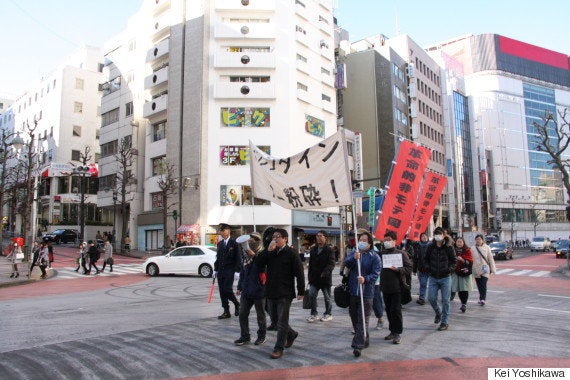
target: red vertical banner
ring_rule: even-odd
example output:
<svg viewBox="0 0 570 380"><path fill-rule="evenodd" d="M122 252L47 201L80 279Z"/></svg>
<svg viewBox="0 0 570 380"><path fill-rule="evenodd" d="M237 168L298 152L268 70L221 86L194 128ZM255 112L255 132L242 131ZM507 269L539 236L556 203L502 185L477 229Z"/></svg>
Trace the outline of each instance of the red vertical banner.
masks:
<svg viewBox="0 0 570 380"><path fill-rule="evenodd" d="M423 174L427 166L431 154L428 148L418 146L411 142L405 140L401 142L393 169L388 188L378 220L377 227L374 234L377 239L382 239L387 231L392 231L396 233L398 242L401 242L410 225L420 187L422 180Z"/></svg>
<svg viewBox="0 0 570 380"><path fill-rule="evenodd" d="M409 237L410 240L418 240L421 233L425 231L428 226L433 213L447 181L447 178L441 175L431 172L427 172L425 176L421 193L418 199L418 204L413 217Z"/></svg>

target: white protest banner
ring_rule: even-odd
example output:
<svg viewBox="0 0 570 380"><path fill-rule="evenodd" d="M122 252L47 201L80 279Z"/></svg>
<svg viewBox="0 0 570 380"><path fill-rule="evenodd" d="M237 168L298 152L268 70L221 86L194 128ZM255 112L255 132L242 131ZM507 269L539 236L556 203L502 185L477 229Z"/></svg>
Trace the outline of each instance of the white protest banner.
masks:
<svg viewBox="0 0 570 380"><path fill-rule="evenodd" d="M345 154L345 145L341 131L313 146L293 156L286 158L275 158L258 149L250 140L251 158L250 162L253 192L255 197L270 201L288 209L312 209L348 205L352 203L350 179Z"/></svg>
<svg viewBox="0 0 570 380"><path fill-rule="evenodd" d="M394 267L398 268L403 267L403 263L402 254L398 253L396 254L383 254L382 256L382 260L383 268L389 268Z"/></svg>

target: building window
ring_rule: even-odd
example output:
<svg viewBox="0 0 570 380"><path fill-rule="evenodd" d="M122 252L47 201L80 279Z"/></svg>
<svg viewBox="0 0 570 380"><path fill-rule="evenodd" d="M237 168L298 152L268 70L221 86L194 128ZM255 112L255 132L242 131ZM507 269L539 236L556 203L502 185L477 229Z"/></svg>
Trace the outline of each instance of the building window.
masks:
<svg viewBox="0 0 570 380"><path fill-rule="evenodd" d="M307 62L307 58L297 53L296 55L296 59L299 61L305 62L305 63Z"/></svg>
<svg viewBox="0 0 570 380"><path fill-rule="evenodd" d="M263 82L270 82L270 77L268 76L252 76L248 77L242 76L230 76L230 82L250 82L254 83Z"/></svg>
<svg viewBox="0 0 570 380"><path fill-rule="evenodd" d="M166 165L166 156L164 155L162 156L156 157L152 159L152 175L155 176L159 175L164 174L166 168L165 163Z"/></svg>
<svg viewBox="0 0 570 380"><path fill-rule="evenodd" d="M108 143L102 144L101 143L100 149L101 147L101 156L99 157L105 157L113 155L117 153L118 146L118 142L119 141L115 140Z"/></svg>
<svg viewBox="0 0 570 380"><path fill-rule="evenodd" d="M103 127L118 121L119 119L119 108L116 108L101 115L101 126Z"/></svg>
<svg viewBox="0 0 570 380"><path fill-rule="evenodd" d="M76 161L80 161L81 154L80 151L76 150L72 150L71 153L71 160Z"/></svg>
<svg viewBox="0 0 570 380"><path fill-rule="evenodd" d="M73 134L71 134L75 137L81 137L81 126L73 125Z"/></svg>
<svg viewBox="0 0 570 380"><path fill-rule="evenodd" d="M322 94L322 100L329 102L331 102L331 97L324 94Z"/></svg>
<svg viewBox="0 0 570 380"><path fill-rule="evenodd" d="M74 113L83 113L83 104L80 102L74 102Z"/></svg>
<svg viewBox="0 0 570 380"><path fill-rule="evenodd" d="M270 109L268 108L231 107L223 107L221 110L221 123L223 127L270 127Z"/></svg>
<svg viewBox="0 0 570 380"><path fill-rule="evenodd" d="M152 140L154 142L161 140L165 138L166 126L166 120L162 121L154 124L152 126L153 133Z"/></svg>
<svg viewBox="0 0 570 380"><path fill-rule="evenodd" d="M231 185L220 185L220 206L240 206L251 205L252 195L251 186ZM254 205L270 205L270 201L263 200L258 198L254 198Z"/></svg>
<svg viewBox="0 0 570 380"><path fill-rule="evenodd" d="M297 82L297 89L299 90L308 91L308 86L299 82Z"/></svg>
<svg viewBox="0 0 570 380"><path fill-rule="evenodd" d="M330 75L330 71L327 69L323 67L321 67L321 73L326 75Z"/></svg>
<svg viewBox="0 0 570 380"><path fill-rule="evenodd" d="M75 89L82 90L84 89L84 80L81 78L76 78L75 81Z"/></svg>
<svg viewBox="0 0 570 380"><path fill-rule="evenodd" d="M296 26L296 32L302 33L302 34L306 35L307 32L301 27L297 25Z"/></svg>
<svg viewBox="0 0 570 380"><path fill-rule="evenodd" d="M155 193L150 193L151 201L151 209L155 211L158 210L163 209L163 193L161 192L153 192Z"/></svg>
<svg viewBox="0 0 570 380"><path fill-rule="evenodd" d="M295 0L295 4L297 4L303 7L304 9L306 6L304 3L299 0Z"/></svg>
<svg viewBox="0 0 570 380"><path fill-rule="evenodd" d="M105 96L116 91L120 89L121 85L121 78L122 77L118 76L117 77L107 82L100 85L100 91L104 92L103 93L103 96Z"/></svg>
<svg viewBox="0 0 570 380"><path fill-rule="evenodd" d="M132 115L133 113L133 103L132 101L125 104L125 116L128 117Z"/></svg>

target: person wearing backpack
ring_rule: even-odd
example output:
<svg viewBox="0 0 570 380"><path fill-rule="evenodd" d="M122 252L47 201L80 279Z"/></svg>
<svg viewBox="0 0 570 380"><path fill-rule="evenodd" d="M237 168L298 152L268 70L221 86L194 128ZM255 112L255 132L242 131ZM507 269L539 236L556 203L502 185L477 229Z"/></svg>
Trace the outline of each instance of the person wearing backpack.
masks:
<svg viewBox="0 0 570 380"><path fill-rule="evenodd" d="M96 270L95 274L99 274L100 272L99 268L96 265L96 263L100 257L100 253L99 248L95 245L93 240L89 240L88 243L89 246L88 253L90 261L89 263L89 267L86 273L86 274L90 274L91 273L91 269L93 266Z"/></svg>

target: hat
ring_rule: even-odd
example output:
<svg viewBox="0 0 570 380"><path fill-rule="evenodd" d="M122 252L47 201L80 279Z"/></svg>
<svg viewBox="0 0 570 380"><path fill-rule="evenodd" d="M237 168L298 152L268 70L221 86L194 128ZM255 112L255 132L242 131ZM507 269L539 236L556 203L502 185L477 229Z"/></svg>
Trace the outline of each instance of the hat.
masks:
<svg viewBox="0 0 570 380"><path fill-rule="evenodd" d="M443 229L441 227L437 227L434 231L434 235L439 234L443 235L444 233Z"/></svg>
<svg viewBox="0 0 570 380"><path fill-rule="evenodd" d="M220 223L219 226L218 230L220 230L231 229L230 225L229 225L225 223Z"/></svg>
<svg viewBox="0 0 570 380"><path fill-rule="evenodd" d="M260 233L258 232L252 232L251 234L250 232L250 237L255 239L259 241L263 240L262 239L262 237Z"/></svg>

